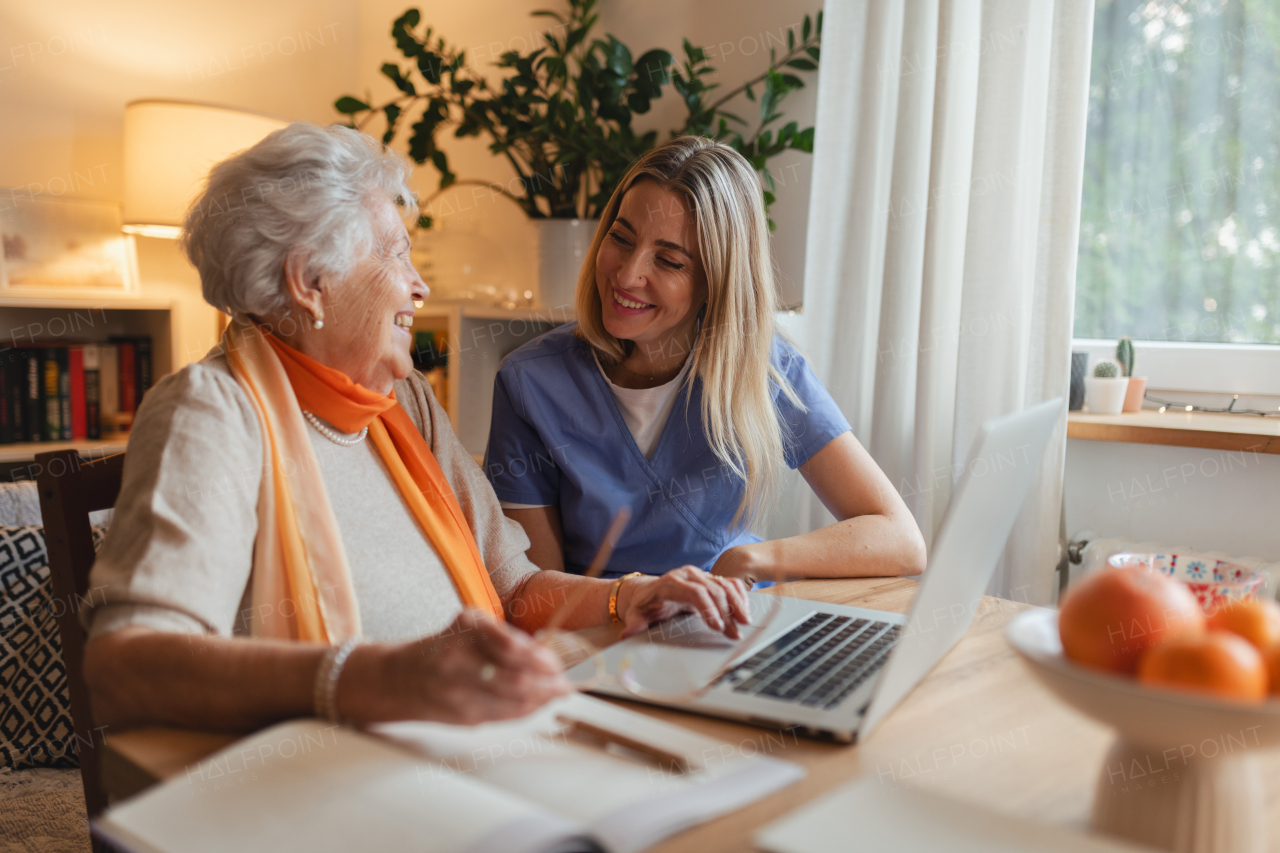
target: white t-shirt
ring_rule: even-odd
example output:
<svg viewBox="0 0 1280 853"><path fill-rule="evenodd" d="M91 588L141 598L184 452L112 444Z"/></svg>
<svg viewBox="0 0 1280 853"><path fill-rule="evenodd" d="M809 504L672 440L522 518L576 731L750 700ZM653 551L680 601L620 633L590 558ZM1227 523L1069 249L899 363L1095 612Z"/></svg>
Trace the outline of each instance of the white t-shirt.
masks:
<svg viewBox="0 0 1280 853"><path fill-rule="evenodd" d="M666 422L688 375L692 362L692 358L687 358L679 374L668 382L652 388L642 389L623 388L611 382L596 357L596 364L614 397L622 416L638 447L647 459L651 459ZM524 504L502 501L502 509L527 509L542 506L538 504Z"/></svg>

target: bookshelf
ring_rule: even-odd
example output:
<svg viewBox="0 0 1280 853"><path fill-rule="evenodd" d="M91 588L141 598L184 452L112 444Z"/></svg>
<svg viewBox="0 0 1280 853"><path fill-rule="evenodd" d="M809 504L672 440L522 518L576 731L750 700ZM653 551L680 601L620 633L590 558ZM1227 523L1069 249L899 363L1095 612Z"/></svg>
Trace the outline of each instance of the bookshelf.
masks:
<svg viewBox="0 0 1280 853"><path fill-rule="evenodd" d="M523 344L573 319L572 312L565 309L507 309L428 299L415 312L413 331L445 332L448 340L445 397L444 403L454 429L466 450L474 456L481 457L486 450L492 409L492 393L498 367L505 356Z"/></svg>
<svg viewBox="0 0 1280 853"><path fill-rule="evenodd" d="M175 330L178 326L179 303L166 300L139 298L113 299L56 299L26 296L2 296L0 300L0 348L21 348L36 341L76 343L104 343L117 336L149 336L152 341L152 384L172 371L177 362ZM75 441L22 442L0 445L0 477L23 479L23 470L38 453L54 450L76 449L86 458L97 458L126 449L127 435L109 438Z"/></svg>

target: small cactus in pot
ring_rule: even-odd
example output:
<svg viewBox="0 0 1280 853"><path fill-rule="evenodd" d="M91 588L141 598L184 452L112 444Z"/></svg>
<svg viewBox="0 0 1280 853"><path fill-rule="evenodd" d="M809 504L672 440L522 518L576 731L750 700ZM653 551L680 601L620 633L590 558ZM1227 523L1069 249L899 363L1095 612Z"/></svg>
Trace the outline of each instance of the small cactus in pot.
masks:
<svg viewBox="0 0 1280 853"><path fill-rule="evenodd" d="M1108 360L1104 360L1096 364L1092 375L1096 378L1113 379L1119 376L1120 369L1116 362Z"/></svg>
<svg viewBox="0 0 1280 853"><path fill-rule="evenodd" d="M1133 340L1128 336L1123 336L1118 341L1116 349L1116 359L1120 364L1123 376L1129 379L1122 411L1127 412L1139 412L1144 404L1147 378L1134 375L1135 357L1135 349Z"/></svg>
<svg viewBox="0 0 1280 853"><path fill-rule="evenodd" d="M1121 375L1121 367L1116 361L1108 359L1099 362L1095 365L1091 377L1086 378L1086 401L1089 412L1096 414L1117 414L1121 412L1125 397L1129 380Z"/></svg>
<svg viewBox="0 0 1280 853"><path fill-rule="evenodd" d="M1116 358L1122 370L1122 375L1126 377L1132 377L1135 360L1135 353L1133 341L1129 336L1124 336L1119 339L1116 350Z"/></svg>

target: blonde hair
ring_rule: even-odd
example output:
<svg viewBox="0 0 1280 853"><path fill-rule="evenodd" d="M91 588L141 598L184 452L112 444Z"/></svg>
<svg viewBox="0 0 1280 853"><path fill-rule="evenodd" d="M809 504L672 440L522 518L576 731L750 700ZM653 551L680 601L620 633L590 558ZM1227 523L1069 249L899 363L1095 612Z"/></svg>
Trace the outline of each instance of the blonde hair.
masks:
<svg viewBox="0 0 1280 853"><path fill-rule="evenodd" d="M629 355L634 344L614 338L603 325L601 300L596 282L596 260L600 247L618 215L624 194L641 179L652 179L662 187L682 194L695 214L699 244L707 285L706 312L692 356L691 375L702 379L701 413L707 441L716 458L746 485L732 523L751 523L774 495L783 469L783 426L773 404L772 384L798 406L804 408L785 376L773 366L771 357L777 302L767 222L755 171L743 156L728 146L706 138L686 136L671 140L644 154L624 176L602 213L597 231L580 273L575 302L579 337L593 347L604 364L618 364ZM686 392L686 406L692 397L692 380Z"/></svg>

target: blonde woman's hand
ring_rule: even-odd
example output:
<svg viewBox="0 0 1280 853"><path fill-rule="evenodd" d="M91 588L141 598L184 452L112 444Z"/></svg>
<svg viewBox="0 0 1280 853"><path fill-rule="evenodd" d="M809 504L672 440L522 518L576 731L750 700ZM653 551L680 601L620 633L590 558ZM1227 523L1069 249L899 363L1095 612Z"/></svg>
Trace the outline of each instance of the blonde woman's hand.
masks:
<svg viewBox="0 0 1280 853"><path fill-rule="evenodd" d="M525 716L554 698L573 692L555 655L523 632L476 610L466 610L443 632L411 642L384 647L358 647L347 667L359 664L349 683L346 670L338 686L339 713L345 715L343 698L359 703L359 693L372 690L382 698L373 714L350 713L352 719L420 719L467 725ZM355 657L368 649L367 663Z"/></svg>
<svg viewBox="0 0 1280 853"><path fill-rule="evenodd" d="M628 579L623 583L618 595L618 609L625 625L624 637L633 635L646 629L651 623L668 619L682 613L698 613L712 630L723 632L729 639L739 639L741 635L740 625L749 624L749 605L746 585L739 579L712 575L692 565L668 571L665 575Z"/></svg>

